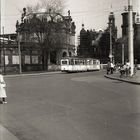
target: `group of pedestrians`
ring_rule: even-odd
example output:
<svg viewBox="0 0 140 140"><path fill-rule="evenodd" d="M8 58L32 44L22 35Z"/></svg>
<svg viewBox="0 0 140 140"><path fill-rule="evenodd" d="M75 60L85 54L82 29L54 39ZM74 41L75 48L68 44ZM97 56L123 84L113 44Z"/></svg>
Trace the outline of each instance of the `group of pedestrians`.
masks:
<svg viewBox="0 0 140 140"><path fill-rule="evenodd" d="M130 68L131 70L130 63L128 62L124 63L126 64L119 65L115 65L111 62L109 61L107 64L107 74L113 74L114 71L119 71L120 73L120 77L125 76L129 76L130 74Z"/></svg>
<svg viewBox="0 0 140 140"><path fill-rule="evenodd" d="M123 75L128 76L130 75L130 67L131 69L130 64L131 63L127 62L123 65L121 65L119 69L120 73L120 77L125 76Z"/></svg>
<svg viewBox="0 0 140 140"><path fill-rule="evenodd" d="M5 91L6 84L4 80L4 78L2 74L2 70L0 70L0 93L1 103L3 104L7 103L6 100L7 95L6 94L6 89Z"/></svg>

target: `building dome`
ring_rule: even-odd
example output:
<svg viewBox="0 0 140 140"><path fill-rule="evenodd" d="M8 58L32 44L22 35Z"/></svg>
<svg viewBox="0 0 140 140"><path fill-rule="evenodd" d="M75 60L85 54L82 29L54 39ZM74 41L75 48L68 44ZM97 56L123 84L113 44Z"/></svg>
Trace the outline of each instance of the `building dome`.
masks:
<svg viewBox="0 0 140 140"><path fill-rule="evenodd" d="M38 10L38 12L43 13L47 12L46 11L46 9L44 8L42 8Z"/></svg>

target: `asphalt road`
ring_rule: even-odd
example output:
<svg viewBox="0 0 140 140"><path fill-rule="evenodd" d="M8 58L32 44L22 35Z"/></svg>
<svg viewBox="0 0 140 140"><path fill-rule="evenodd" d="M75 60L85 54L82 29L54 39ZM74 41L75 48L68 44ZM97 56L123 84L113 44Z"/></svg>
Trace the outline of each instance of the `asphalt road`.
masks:
<svg viewBox="0 0 140 140"><path fill-rule="evenodd" d="M104 76L104 72L90 72L86 73L81 73L45 75L28 76L18 77L4 78L7 83L7 91L8 99L7 97L8 104L0 104L0 123L2 127L3 127L16 137L19 140L140 140L140 86L107 79ZM7 140L3 138L2 140Z"/></svg>

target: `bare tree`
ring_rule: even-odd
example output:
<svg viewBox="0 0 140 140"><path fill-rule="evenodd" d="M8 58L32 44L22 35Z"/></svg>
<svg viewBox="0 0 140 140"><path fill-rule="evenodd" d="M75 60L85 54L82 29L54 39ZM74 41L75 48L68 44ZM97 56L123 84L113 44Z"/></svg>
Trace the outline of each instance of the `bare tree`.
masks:
<svg viewBox="0 0 140 140"><path fill-rule="evenodd" d="M64 11L65 6L66 8L65 4L65 0L40 0L37 4L33 6L34 5L27 5L27 13L30 13L39 12L40 9L44 9L46 11L44 12L49 12L49 10L50 8L52 12L58 13L62 14Z"/></svg>
<svg viewBox="0 0 140 140"><path fill-rule="evenodd" d="M65 6L64 4L64 0L42 0L34 6L29 5L28 7L27 5L27 15L32 15L34 16L30 19L30 22L26 23L29 32L33 34L36 34L38 42L42 50L42 59L43 69L46 70L48 69L48 62L50 54L50 51L55 48L56 44L61 44L62 40L61 42L60 34L58 33L62 28L62 22L63 18L62 14ZM43 9L44 14L43 15L41 18L35 16L39 13L40 13L40 9ZM48 19L49 17L49 21Z"/></svg>

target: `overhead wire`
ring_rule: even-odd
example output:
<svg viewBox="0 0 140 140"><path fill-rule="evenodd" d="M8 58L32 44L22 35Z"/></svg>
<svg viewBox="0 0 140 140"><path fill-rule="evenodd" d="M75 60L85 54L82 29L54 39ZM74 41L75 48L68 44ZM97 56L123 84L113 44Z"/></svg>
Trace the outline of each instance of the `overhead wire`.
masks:
<svg viewBox="0 0 140 140"><path fill-rule="evenodd" d="M106 12L104 13L109 12L111 11L107 9L104 10L102 10L96 11L98 10L93 10L79 11L71 11L71 14L74 15L79 14L77 15L82 14L87 14L85 15L90 14L94 14L92 13L96 14L93 12L103 12L101 13ZM10 14L6 14L6 15L1 13L2 18L3 16L6 17L12 17L21 16L21 14L12 14L14 15ZM121 8L122 9L116 9L112 11L115 13L122 12L125 10ZM64 14L67 14L65 11ZM117 8L116 6L115 8ZM137 7L138 9L138 6ZM136 8L136 7L135 6L135 8ZM98 16L98 15L97 14L97 16Z"/></svg>
<svg viewBox="0 0 140 140"><path fill-rule="evenodd" d="M99 17L99 18L105 15L106 12L106 15L109 15L110 10L106 9L103 10L97 13L97 10L92 10L78 11L72 11L71 14L73 17L78 17L89 16L92 17L90 16L95 17ZM6 21L12 18L13 20L14 18L16 23L16 19L19 19L21 15L22 14L15 14L7 15L9 14L5 15L2 14L1 16L1 20L2 19ZM115 13L115 17L116 19L120 18L119 13L124 12L124 9L122 8L117 9L113 10L114 15ZM13 23L14 24L9 23L5 26L12 26L15 24ZM64 16L66 13L67 12L64 12Z"/></svg>

